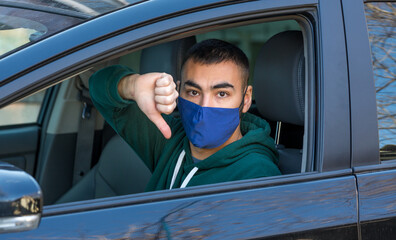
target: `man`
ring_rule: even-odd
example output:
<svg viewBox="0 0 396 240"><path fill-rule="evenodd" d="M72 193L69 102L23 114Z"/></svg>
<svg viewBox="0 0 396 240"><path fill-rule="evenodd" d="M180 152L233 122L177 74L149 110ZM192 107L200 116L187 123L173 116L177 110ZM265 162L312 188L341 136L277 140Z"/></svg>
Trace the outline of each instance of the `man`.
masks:
<svg viewBox="0 0 396 240"><path fill-rule="evenodd" d="M273 140L269 136L270 128L267 122L247 112L252 102L252 87L247 85L249 74L248 59L242 51L233 45L220 40L208 40L195 44L188 52L182 67L182 81L178 82L180 97L172 77L164 73L151 73L140 75L123 66L114 66L103 69L94 74L90 80L90 92L95 105L109 123L126 141L146 164L153 174L146 188L147 191L177 188L229 181L277 175L281 174L276 164L277 154ZM169 115L174 111L177 101L181 119Z"/></svg>

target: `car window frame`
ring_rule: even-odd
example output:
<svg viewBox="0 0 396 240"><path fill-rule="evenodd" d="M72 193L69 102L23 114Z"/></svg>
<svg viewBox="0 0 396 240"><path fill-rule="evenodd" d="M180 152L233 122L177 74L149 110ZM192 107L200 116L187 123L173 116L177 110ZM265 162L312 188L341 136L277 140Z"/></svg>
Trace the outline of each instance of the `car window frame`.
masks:
<svg viewBox="0 0 396 240"><path fill-rule="evenodd" d="M364 5L364 1L360 0L356 0L353 2L342 0L345 26L348 63L348 78L350 89L351 128L351 166L354 167L379 164L378 132L378 125L375 92L371 59L370 47L366 23Z"/></svg>

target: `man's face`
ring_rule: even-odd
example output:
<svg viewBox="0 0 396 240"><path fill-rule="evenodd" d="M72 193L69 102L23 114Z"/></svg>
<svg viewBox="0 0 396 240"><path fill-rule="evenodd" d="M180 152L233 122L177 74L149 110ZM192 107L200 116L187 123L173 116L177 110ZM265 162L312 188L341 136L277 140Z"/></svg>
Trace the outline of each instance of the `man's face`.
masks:
<svg viewBox="0 0 396 240"><path fill-rule="evenodd" d="M243 94L242 85L242 76L240 68L234 63L230 61L223 62L216 64L205 65L188 60L185 64L182 78L180 96L185 99L203 107L235 108L239 107L242 101Z"/></svg>

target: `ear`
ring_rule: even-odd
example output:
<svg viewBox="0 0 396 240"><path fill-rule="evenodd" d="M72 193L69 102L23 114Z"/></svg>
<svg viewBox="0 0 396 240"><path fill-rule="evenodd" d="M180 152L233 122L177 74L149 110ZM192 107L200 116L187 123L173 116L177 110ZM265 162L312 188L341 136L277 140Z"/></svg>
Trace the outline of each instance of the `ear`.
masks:
<svg viewBox="0 0 396 240"><path fill-rule="evenodd" d="M249 85L247 88L244 98L244 105L242 109L242 112L245 113L248 111L251 105L252 101L252 86Z"/></svg>
<svg viewBox="0 0 396 240"><path fill-rule="evenodd" d="M180 94L180 81L179 79L176 83L176 92L177 90Z"/></svg>

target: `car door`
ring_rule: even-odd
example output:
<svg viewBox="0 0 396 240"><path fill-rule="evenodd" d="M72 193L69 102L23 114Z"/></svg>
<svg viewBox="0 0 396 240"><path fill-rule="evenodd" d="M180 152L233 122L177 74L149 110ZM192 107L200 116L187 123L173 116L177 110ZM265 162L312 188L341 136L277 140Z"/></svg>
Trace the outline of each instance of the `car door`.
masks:
<svg viewBox="0 0 396 240"><path fill-rule="evenodd" d="M2 235L6 238L94 238L117 239L180 238L243 238L292 239L299 238L334 239L358 239L358 227L357 194L356 180L350 167L350 138L349 91L344 26L341 2L322 0L289 0L285 1L206 1L196 2L178 1L174 5L164 1L143 2L100 17L38 43L25 51L16 53L5 58L2 64L7 64L40 50L50 48L54 51L16 67L16 72L5 72L0 75L4 81L0 90L0 105L5 105L20 97L61 81L69 76L87 69L94 63L160 42L179 38L229 26L269 19L273 21L289 17L299 19L304 30L307 83L307 108L304 125L305 133L303 161L308 163L301 173L180 189L151 192L49 206L45 206L40 227L34 231ZM71 41L64 43L65 37ZM15 74L23 70L23 74Z"/></svg>
<svg viewBox="0 0 396 240"><path fill-rule="evenodd" d="M354 45L348 51L351 88L351 110L353 149L352 162L357 179L359 194L359 220L361 227L362 239L394 239L395 234L395 210L394 203L396 199L395 190L396 175L395 164L395 151L396 139L394 118L395 114L395 103L394 98L396 91L394 82L396 70L394 66L395 60L394 41L395 37L394 18L396 2L392 1L377 2L361 1L350 2L344 0L343 5L346 24L346 29L351 29L347 33L347 45Z"/></svg>

